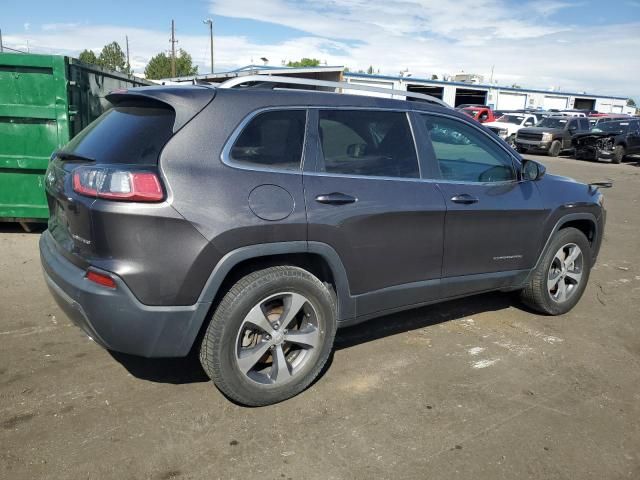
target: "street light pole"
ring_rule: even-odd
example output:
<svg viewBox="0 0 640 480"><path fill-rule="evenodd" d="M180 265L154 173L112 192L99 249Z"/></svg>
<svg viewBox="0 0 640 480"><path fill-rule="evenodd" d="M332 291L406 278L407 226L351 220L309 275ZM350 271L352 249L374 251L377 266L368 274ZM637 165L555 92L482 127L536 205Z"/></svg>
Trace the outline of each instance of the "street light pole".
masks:
<svg viewBox="0 0 640 480"><path fill-rule="evenodd" d="M210 48L211 68L211 73L214 73L214 55L213 34L213 21L210 17L209 19L203 20L203 23L209 25L210 35Z"/></svg>

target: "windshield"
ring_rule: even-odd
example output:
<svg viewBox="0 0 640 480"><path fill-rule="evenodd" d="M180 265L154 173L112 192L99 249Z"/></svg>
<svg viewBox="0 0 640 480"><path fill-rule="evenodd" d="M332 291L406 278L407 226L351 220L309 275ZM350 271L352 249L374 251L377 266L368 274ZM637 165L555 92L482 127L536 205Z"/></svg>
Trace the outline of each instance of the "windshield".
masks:
<svg viewBox="0 0 640 480"><path fill-rule="evenodd" d="M503 115L497 120L498 122L507 123L518 125L519 125L524 121L525 117L523 116L507 115Z"/></svg>
<svg viewBox="0 0 640 480"><path fill-rule="evenodd" d="M563 118L558 118L548 117L543 119L535 125L537 127L558 128L562 129L567 123L569 119Z"/></svg>
<svg viewBox="0 0 640 480"><path fill-rule="evenodd" d="M613 122L600 122L597 126L592 129L593 132L602 132L609 133L626 134L629 126L629 122Z"/></svg>

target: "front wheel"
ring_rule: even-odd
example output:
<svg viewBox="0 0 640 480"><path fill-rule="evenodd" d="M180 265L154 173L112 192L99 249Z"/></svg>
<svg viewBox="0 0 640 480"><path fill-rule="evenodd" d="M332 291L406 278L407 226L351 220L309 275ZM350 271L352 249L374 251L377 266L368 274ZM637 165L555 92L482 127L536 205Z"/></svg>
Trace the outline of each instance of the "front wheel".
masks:
<svg viewBox="0 0 640 480"><path fill-rule="evenodd" d="M250 406L263 406L283 401L300 393L317 377L330 355L336 330L336 307L334 295L320 280L305 270L290 266L279 266L265 269L249 274L236 283L224 297L213 315L202 342L200 353L200 360L205 371L223 393L236 402Z"/></svg>
<svg viewBox="0 0 640 480"><path fill-rule="evenodd" d="M625 150L624 146L620 145L616 145L614 149L612 158L612 162L615 164L620 164L622 161L625 155Z"/></svg>
<svg viewBox="0 0 640 480"><path fill-rule="evenodd" d="M526 305L539 312L551 315L558 315L566 313L578 303L587 285L592 262L590 245L584 234L575 228L567 228L559 231L553 239L532 274L529 282L521 293L522 300Z"/></svg>
<svg viewBox="0 0 640 480"><path fill-rule="evenodd" d="M553 157L557 157L560 154L562 146L560 141L558 140L554 140L551 144L548 152L549 156Z"/></svg>

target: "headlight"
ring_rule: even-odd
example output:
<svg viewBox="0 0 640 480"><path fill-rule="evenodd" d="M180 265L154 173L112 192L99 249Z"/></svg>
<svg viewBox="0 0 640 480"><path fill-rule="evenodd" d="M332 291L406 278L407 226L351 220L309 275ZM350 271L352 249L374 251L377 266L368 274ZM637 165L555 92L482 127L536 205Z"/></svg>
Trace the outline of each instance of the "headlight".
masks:
<svg viewBox="0 0 640 480"><path fill-rule="evenodd" d="M508 130L506 129L500 129L499 132L499 136L504 137L506 137L508 134Z"/></svg>
<svg viewBox="0 0 640 480"><path fill-rule="evenodd" d="M542 141L543 141L547 142L552 140L553 136L551 133L543 133L542 137Z"/></svg>

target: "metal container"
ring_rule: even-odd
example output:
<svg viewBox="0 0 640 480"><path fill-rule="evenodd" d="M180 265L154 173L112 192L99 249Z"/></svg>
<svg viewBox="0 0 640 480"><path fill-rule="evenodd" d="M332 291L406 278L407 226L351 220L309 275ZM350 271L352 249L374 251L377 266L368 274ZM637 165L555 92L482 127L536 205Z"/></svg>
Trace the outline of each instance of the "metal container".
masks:
<svg viewBox="0 0 640 480"><path fill-rule="evenodd" d="M44 174L53 151L65 144L91 122L109 108L110 104L104 97L110 90L147 85L146 81L125 74L82 63L69 57L50 55L0 53L0 221L43 222L48 218L48 209L44 191Z"/></svg>

